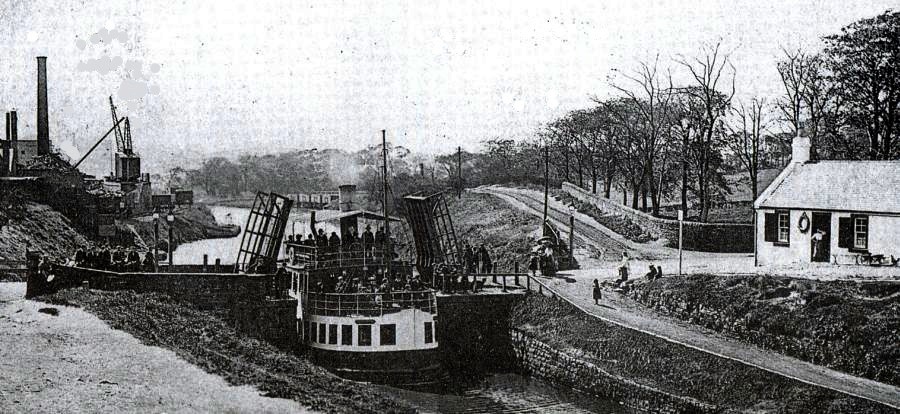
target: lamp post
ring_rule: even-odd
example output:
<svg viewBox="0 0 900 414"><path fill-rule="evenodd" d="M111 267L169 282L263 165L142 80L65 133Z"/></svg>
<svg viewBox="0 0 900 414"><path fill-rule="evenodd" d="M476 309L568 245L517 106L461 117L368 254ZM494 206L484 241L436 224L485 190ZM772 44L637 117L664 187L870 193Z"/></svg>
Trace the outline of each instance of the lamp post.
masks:
<svg viewBox="0 0 900 414"><path fill-rule="evenodd" d="M159 220L160 216L158 212L154 211L153 215L154 227L154 235L153 258L154 272L158 272L158 250L159 228Z"/></svg>
<svg viewBox="0 0 900 414"><path fill-rule="evenodd" d="M173 233L173 226L175 217L172 211L170 210L166 217L168 224L168 252L169 270L171 271L173 264L173 249L172 245Z"/></svg>

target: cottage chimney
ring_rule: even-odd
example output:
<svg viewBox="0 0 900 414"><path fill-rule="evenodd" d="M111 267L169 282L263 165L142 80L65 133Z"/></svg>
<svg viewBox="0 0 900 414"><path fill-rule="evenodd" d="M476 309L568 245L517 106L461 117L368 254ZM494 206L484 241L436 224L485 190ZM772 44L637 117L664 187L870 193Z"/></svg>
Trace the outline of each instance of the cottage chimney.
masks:
<svg viewBox="0 0 900 414"><path fill-rule="evenodd" d="M791 163L805 163L810 161L810 153L811 145L810 140L807 136L802 136L799 134L793 139L792 146L792 156Z"/></svg>
<svg viewBox="0 0 900 414"><path fill-rule="evenodd" d="M49 123L48 117L47 82L46 61L46 57L38 56L37 59L37 117L36 121L37 129L37 151L38 155L46 155L50 153Z"/></svg>

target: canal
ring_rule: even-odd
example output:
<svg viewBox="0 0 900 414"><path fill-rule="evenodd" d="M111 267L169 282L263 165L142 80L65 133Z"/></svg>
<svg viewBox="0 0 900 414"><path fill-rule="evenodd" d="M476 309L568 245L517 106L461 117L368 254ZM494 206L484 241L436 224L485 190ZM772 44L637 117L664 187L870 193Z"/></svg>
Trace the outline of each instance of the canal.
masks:
<svg viewBox="0 0 900 414"><path fill-rule="evenodd" d="M625 409L616 403L595 398L566 389L558 388L539 380L516 374L489 374L479 379L459 379L460 389L446 392L421 392L385 386L379 386L385 392L409 403L422 412L431 413L538 413L625 413ZM224 239L207 239L184 244L177 248L173 258L176 264L202 263L203 254L208 254L211 263L217 258L228 264L233 263L241 242L242 233L236 237ZM211 206L211 211L219 223L240 224L243 232L250 209L219 206ZM294 211L291 216L286 233L305 234L309 232L309 213L304 211ZM337 230L331 223L321 222L316 225L328 234Z"/></svg>

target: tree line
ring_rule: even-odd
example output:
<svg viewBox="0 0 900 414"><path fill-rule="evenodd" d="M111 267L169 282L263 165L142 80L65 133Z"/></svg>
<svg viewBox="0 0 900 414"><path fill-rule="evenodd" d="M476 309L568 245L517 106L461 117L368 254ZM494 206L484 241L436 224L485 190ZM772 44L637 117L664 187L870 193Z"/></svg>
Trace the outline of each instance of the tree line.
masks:
<svg viewBox="0 0 900 414"><path fill-rule="evenodd" d="M594 97L592 107L571 111L543 126L536 136L522 141L486 139L480 161L489 168L469 168L469 185L490 182L532 182L538 178L543 156L549 158L551 182L569 181L610 199L614 193L621 193L625 204L659 215L664 201L676 202L685 211L692 209L699 221L706 221L713 203L723 198L729 190L724 175L739 172L747 174L752 194L759 194L759 171L765 168L780 168L789 160L791 139L799 134L810 138L812 160L843 159L891 160L900 158L900 146L896 145L898 108L900 101L900 13L889 10L879 16L854 22L837 34L824 36L821 50L784 49L776 66L782 82L780 95L736 99L735 79L738 74L731 60L731 53L720 43L703 47L696 56L679 56L665 63L659 57L638 63L633 70L621 72L620 80L610 85L617 92L609 97Z"/></svg>
<svg viewBox="0 0 900 414"><path fill-rule="evenodd" d="M813 160L842 159L894 160L900 158L900 146L896 145L898 108L900 97L900 13L889 10L873 18L859 20L824 38L819 50L783 49L776 68L780 75L782 92L776 96L735 97L737 70L732 63L731 54L721 43L703 46L695 56L678 56L667 60L656 57L619 73L611 96L593 97L591 106L572 111L543 125L533 136L517 139L496 137L485 139L479 152L459 151L431 156L413 153L401 146L389 146L391 183L389 201L395 203L402 194L500 183L543 184L545 161L551 185L567 181L608 198L622 196L622 203L659 215L663 205L675 204L698 220L707 222L711 208L730 191L725 175L740 172L747 176L751 193L759 194L759 171L784 166L790 157L791 139L801 133L811 139ZM276 155L245 155L234 161L224 158L208 158L199 169L170 171L172 185L200 187L213 196L234 196L259 189L287 193L335 189L339 184L354 183L367 192L372 206L380 206L383 195L381 183L381 145L353 152L335 149L295 151Z"/></svg>

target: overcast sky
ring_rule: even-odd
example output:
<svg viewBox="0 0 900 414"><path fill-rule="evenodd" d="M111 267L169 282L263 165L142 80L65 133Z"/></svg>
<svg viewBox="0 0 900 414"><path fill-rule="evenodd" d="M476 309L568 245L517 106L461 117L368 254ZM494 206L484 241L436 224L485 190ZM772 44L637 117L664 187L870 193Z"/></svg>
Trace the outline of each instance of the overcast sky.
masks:
<svg viewBox="0 0 900 414"><path fill-rule="evenodd" d="M732 54L739 97L776 96L781 92L775 65L781 46L819 48L821 35L834 33L848 23L900 6L899 1L633 1L535 2L513 1L478 2L456 1L339 2L271 1L36 1L4 0L0 6L0 51L0 106L19 109L20 137L35 136L35 56L48 55L51 137L56 145L73 153L87 150L111 125L107 98L113 94L122 113L131 116L135 145L149 167L162 169L203 154L232 155L314 147L360 148L380 141L380 129L388 130L389 140L417 151L447 152L459 145L474 151L482 140L493 137L523 138L534 134L540 125L572 109L590 106L590 97L611 95L610 82L626 82L614 70L626 71L655 55L678 76L681 69L670 60L679 55L696 56L703 45L720 41ZM91 157L92 173L104 169L105 147Z"/></svg>

